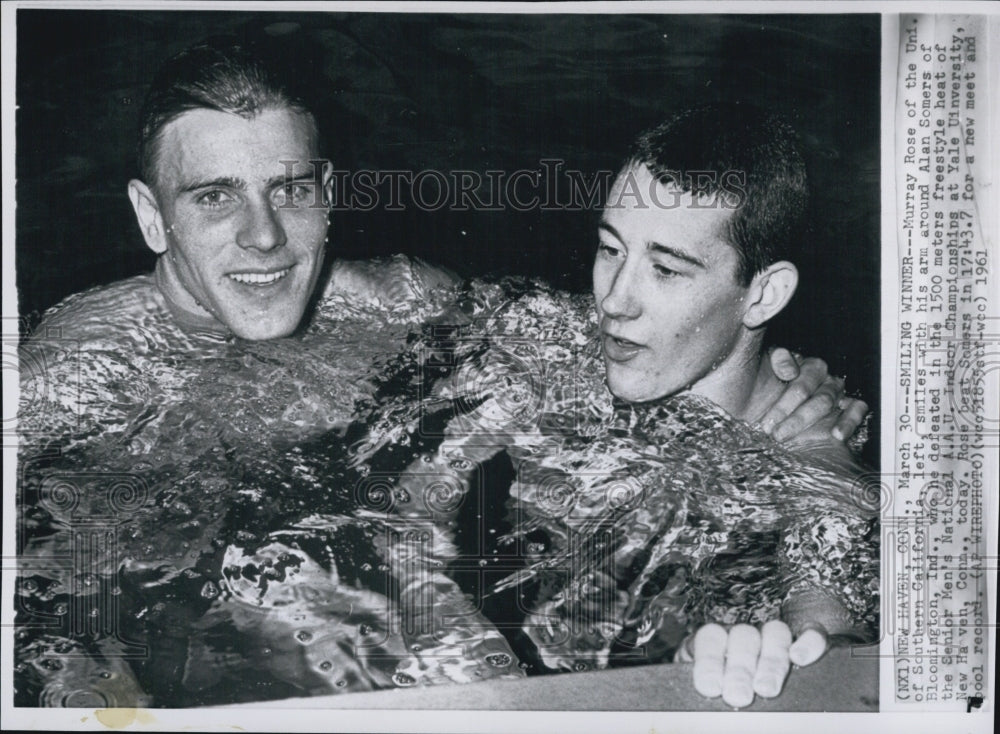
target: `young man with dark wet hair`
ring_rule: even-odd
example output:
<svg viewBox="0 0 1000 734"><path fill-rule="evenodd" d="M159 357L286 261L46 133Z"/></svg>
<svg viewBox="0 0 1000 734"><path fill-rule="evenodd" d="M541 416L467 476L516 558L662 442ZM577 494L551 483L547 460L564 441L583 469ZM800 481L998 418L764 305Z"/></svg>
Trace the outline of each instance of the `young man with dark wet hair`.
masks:
<svg viewBox="0 0 1000 734"><path fill-rule="evenodd" d="M786 306L798 284L798 270L787 257L801 244L807 198L805 167L789 126L770 115L744 105L691 109L640 136L612 189L599 226L599 244L593 270L594 293L602 326L602 341L609 384L614 395L637 403L687 390L704 395L734 415L752 417L764 408L757 402L767 394L761 381L763 340L766 323Z"/></svg>
<svg viewBox="0 0 1000 734"><path fill-rule="evenodd" d="M760 377L766 324L788 305L799 281L794 255L803 246L808 195L805 166L792 129L775 115L746 105L730 104L689 109L640 136L614 186L600 224L600 238L593 279L608 384L614 396L639 403L681 393L704 397L734 416L752 419L762 411ZM766 634L760 661L787 660L806 665L819 657L826 646L825 635L851 632L841 610L823 600L785 609L800 637L792 647L786 630ZM714 626L701 633L701 658L718 661L727 635ZM852 457L836 442L823 442L810 450L849 468ZM764 666L758 671L758 693L774 695L784 675ZM753 630L736 627L737 646L761 646ZM634 188L652 198L673 201L678 206L662 207L625 195ZM718 682L695 675L702 692L714 692Z"/></svg>
<svg viewBox="0 0 1000 734"><path fill-rule="evenodd" d="M369 262L337 261L321 276L329 223L327 200L332 166L323 159L319 129L296 77L283 63L259 48L221 37L187 49L168 61L156 76L141 113L138 153L140 177L128 182L128 195L147 246L159 255L155 271L73 295L48 311L23 348L22 382L28 409L21 411L21 430L29 433L99 435L127 423L129 402L109 396L108 385L130 385L137 368L151 383L136 389L137 400L181 383L168 355L220 348L220 339L263 341L289 336L309 323L305 316L312 303L339 299L361 306L400 307L417 318L432 289L455 282L452 274L404 256ZM81 358L118 353L128 358L87 367L88 381L75 380ZM314 412L349 421L352 407L331 405ZM60 352L69 339L74 349Z"/></svg>
<svg viewBox="0 0 1000 734"><path fill-rule="evenodd" d="M267 56L260 50L222 40L190 48L171 59L156 76L143 108L138 148L139 178L129 183L129 195L148 246L163 257L157 263L156 282L178 320L224 330L248 340L287 336L299 326L317 283L325 248L332 169L329 161L321 160L320 133L303 87L308 81L280 59ZM452 282L448 273L413 260L381 265L381 269L340 261L333 264L330 287L355 288L369 297L389 298L406 286L419 289Z"/></svg>
<svg viewBox="0 0 1000 734"><path fill-rule="evenodd" d="M807 194L805 168L791 128L771 114L737 104L689 110L639 137L610 192L599 226L591 305L545 289L496 296L496 312L477 304L467 336L470 354L441 361L456 367L433 396L451 401L456 414L435 452L421 456L401 478L397 511L415 520L437 506L440 486L471 487L484 463L505 450L517 475L510 489L508 545L496 548L501 561L519 547L530 567L493 587L497 593L535 577L539 585L515 590L518 599L497 604L491 619L508 628L528 603L522 633L532 644L517 651L548 670L578 670L694 657L696 689L738 707L780 692L791 663L806 665L822 656L831 638L865 639L877 614L877 515L857 499L853 456L826 432L812 431L780 446L753 428L773 401L763 349L765 325L787 305L799 282L793 259L801 240ZM504 352L506 343L538 344L534 361Z"/></svg>

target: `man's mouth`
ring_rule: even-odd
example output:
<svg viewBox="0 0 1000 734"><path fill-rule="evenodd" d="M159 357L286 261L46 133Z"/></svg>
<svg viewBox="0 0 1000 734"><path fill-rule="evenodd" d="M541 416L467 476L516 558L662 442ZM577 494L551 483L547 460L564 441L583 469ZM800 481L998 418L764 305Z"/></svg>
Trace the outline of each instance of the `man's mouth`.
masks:
<svg viewBox="0 0 1000 734"><path fill-rule="evenodd" d="M644 345L619 337L604 333L602 341L605 355L613 361L620 362L628 361L634 357L646 347Z"/></svg>
<svg viewBox="0 0 1000 734"><path fill-rule="evenodd" d="M229 273L228 277L237 282L244 284L259 286L264 286L272 284L284 278L290 272L291 267L280 270L268 272L245 272Z"/></svg>

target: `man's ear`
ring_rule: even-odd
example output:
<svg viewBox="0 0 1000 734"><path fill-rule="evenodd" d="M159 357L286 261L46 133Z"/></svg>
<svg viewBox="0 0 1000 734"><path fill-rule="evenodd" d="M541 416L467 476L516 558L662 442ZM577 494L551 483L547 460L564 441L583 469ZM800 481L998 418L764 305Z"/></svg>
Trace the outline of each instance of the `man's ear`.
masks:
<svg viewBox="0 0 1000 734"><path fill-rule="evenodd" d="M140 229L148 247L157 254L161 254L167 250L167 240L165 226L153 192L146 184L137 179L131 179L128 184L128 195L137 219Z"/></svg>
<svg viewBox="0 0 1000 734"><path fill-rule="evenodd" d="M774 262L764 270L756 274L749 289L748 306L744 313L743 322L748 329L755 329L763 325L779 313L787 304L795 292L798 282L798 270L792 263L785 261Z"/></svg>

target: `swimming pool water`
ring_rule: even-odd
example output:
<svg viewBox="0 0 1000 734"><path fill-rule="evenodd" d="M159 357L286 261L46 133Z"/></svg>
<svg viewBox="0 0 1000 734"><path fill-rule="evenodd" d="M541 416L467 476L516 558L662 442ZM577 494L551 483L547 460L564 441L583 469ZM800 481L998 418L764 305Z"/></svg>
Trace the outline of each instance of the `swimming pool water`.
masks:
<svg viewBox="0 0 1000 734"><path fill-rule="evenodd" d="M208 338L172 350L153 324L134 324L146 347L127 351L100 344L79 358L101 412L50 439L23 446L19 536L23 561L19 580L15 682L17 705L188 706L454 682L669 659L680 638L703 620L762 621L795 586L832 588L845 602L854 625L870 635L877 605L877 537L871 511L848 481L786 453L758 433L698 401L682 399L636 408L614 404L604 387L588 300L517 280L472 283L456 298L391 310L332 299L320 304L311 327L299 336L265 344Z"/></svg>

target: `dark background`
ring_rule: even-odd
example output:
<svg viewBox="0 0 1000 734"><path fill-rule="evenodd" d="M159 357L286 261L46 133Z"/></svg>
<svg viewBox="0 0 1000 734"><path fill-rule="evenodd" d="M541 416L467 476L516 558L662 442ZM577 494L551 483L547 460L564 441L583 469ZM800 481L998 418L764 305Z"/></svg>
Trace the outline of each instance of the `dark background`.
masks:
<svg viewBox="0 0 1000 734"><path fill-rule="evenodd" d="M20 9L17 14L16 262L20 312L32 324L41 312L72 292L151 270L154 258L142 241L125 194L126 181L136 173L133 149L138 113L146 86L164 59L205 36L226 33L266 37L307 59L315 77L328 153L340 169L537 170L543 158L557 158L581 172L616 169L630 139L677 108L702 101L742 98L784 113L798 130L805 148L814 196L809 254L798 262L804 279L789 311L770 331L775 342L827 360L833 373L849 375L849 387L877 406L879 395L879 92L880 20L878 15L520 15L65 11ZM565 211L424 212L410 205L403 212L337 212L331 234L332 256L358 258L403 252L449 266L464 275L508 273L539 275L564 288L588 290L597 213ZM877 440L865 454L877 462Z"/></svg>

